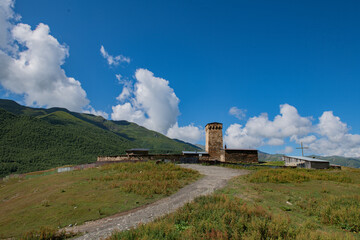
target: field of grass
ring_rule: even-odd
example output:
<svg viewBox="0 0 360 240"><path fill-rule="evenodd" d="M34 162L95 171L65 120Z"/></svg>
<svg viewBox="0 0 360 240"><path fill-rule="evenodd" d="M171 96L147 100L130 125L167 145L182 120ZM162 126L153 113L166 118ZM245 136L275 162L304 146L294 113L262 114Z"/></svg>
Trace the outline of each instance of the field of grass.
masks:
<svg viewBox="0 0 360 240"><path fill-rule="evenodd" d="M261 165L272 166L284 166L284 161L270 161L268 162L267 162Z"/></svg>
<svg viewBox="0 0 360 240"><path fill-rule="evenodd" d="M291 169L258 169L248 176L235 177L227 187L209 196L197 198L193 203L188 204L176 212L133 230L113 234L109 239L229 239L356 239L360 239L360 170L347 168L343 170L313 170Z"/></svg>
<svg viewBox="0 0 360 240"><path fill-rule="evenodd" d="M61 173L50 172L42 176L26 176L22 178L15 178L0 182L0 238L19 237L27 232L39 229L44 226L57 229L70 225L78 225L90 220L102 218L120 212L135 208L155 201L176 191L188 183L198 178L199 174L195 171L181 168L173 164L156 164L152 162L144 163L126 163L106 165L97 168Z"/></svg>

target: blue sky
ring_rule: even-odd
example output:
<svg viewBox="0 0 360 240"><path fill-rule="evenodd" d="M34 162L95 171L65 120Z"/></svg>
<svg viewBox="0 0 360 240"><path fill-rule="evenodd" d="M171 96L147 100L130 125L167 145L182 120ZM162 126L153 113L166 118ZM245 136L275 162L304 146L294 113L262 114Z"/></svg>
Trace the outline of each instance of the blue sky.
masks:
<svg viewBox="0 0 360 240"><path fill-rule="evenodd" d="M108 118L132 120L140 124L168 135L190 141L204 143L203 129L207 122L223 122L225 139L231 147L252 147L269 152L283 152L299 154L295 149L301 139L310 146L309 152L325 155L360 156L360 112L358 108L360 101L360 27L360 1L152 1L74 1L68 0L50 1L4 0L13 4L13 17L2 18L10 24L8 28L10 43L13 38L17 41L7 44L18 47L17 54L2 46L3 52L14 59L19 59L19 53L34 45L38 47L39 55L43 51L38 44L25 45L31 41L19 30L16 36L12 28L21 23L30 25L32 32L41 23L50 27L50 34L60 44L53 47L63 50L58 66L65 71L65 79L72 77L81 84L80 93L73 97L69 95L68 102L60 100L53 101L33 89L45 85L36 81L42 77L32 73L33 85L24 89L8 82L26 81L24 76L12 81L10 73L0 75L0 96L16 100L31 106L45 106L62 105L74 110L80 108L90 112L101 111L108 114ZM101 45L109 55L130 58L129 62L120 60L117 65L109 64L100 51ZM143 88L154 91L156 96L145 96L137 90ZM228 112L233 106L240 110L240 120ZM128 86L129 94L120 101L118 95ZM127 102L127 109L121 108L114 116L114 106L124 106ZM68 87L58 95L67 95ZM69 101L82 103L76 107ZM282 117L278 122L273 119L277 116ZM280 106L286 114L280 115ZM120 82L116 77L117 73L121 75ZM21 15L21 19L16 19L15 14ZM21 44L20 38L27 40ZM172 97L173 92L179 101ZM158 122L164 119L161 127ZM4 64L1 71L6 70ZM163 101L171 103L163 105Z"/></svg>

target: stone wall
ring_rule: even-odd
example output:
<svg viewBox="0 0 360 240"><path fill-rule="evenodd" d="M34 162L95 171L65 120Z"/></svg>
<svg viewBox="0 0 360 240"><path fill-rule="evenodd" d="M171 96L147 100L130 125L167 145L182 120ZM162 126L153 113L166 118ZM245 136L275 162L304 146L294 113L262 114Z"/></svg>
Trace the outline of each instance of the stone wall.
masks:
<svg viewBox="0 0 360 240"><path fill-rule="evenodd" d="M237 150L229 149L225 149L225 162L236 163L258 163L258 151L256 150L249 150L235 149Z"/></svg>
<svg viewBox="0 0 360 240"><path fill-rule="evenodd" d="M309 162L311 163L309 168L316 169L326 169L330 168L330 166L329 162Z"/></svg>
<svg viewBox="0 0 360 240"><path fill-rule="evenodd" d="M160 154L138 155L129 155L107 156L98 156L97 161L100 162L133 162L155 160L167 160L173 162L192 163L214 161L219 161L233 163L258 163L258 157L257 150L230 150L226 149L228 150L223 150L219 151L222 155L217 159L212 158L208 155L204 155L200 156L196 154L191 155L173 154Z"/></svg>
<svg viewBox="0 0 360 240"><path fill-rule="evenodd" d="M120 155L118 156L98 156L97 159L98 162L117 161L125 161L129 160L129 156L127 155Z"/></svg>
<svg viewBox="0 0 360 240"><path fill-rule="evenodd" d="M148 155L129 155L109 156L98 156L97 161L100 162L120 162L139 161L160 160L166 160L174 162L198 162L200 157L203 161L208 160L208 156L185 156L181 154L150 154Z"/></svg>

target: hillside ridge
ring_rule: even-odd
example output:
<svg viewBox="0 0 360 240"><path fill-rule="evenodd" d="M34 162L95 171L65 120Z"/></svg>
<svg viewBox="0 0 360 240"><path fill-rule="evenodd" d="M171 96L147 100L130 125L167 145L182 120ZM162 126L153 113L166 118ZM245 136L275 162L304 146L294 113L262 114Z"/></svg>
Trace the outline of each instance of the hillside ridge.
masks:
<svg viewBox="0 0 360 240"><path fill-rule="evenodd" d="M124 154L126 149L133 148L148 148L153 153L179 153L184 150L198 150L199 148L189 143L169 138L162 134L145 128L134 123L123 120L121 121L115 121L107 120L102 117L89 114L72 112L64 108L34 108L23 106L11 100L6 100L0 99L0 140L0 144L2 147L0 151L0 177L13 173L22 173L47 169L64 165L69 165L89 163L96 161L97 155L115 155Z"/></svg>

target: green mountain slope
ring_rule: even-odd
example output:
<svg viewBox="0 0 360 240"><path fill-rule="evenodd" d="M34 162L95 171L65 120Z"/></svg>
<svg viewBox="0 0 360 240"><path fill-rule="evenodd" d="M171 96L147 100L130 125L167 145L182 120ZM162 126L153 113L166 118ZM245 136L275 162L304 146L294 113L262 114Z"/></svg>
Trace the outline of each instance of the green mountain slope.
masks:
<svg viewBox="0 0 360 240"><path fill-rule="evenodd" d="M282 161L282 158L283 154L269 154L264 152L258 151L258 160L261 162L278 161Z"/></svg>
<svg viewBox="0 0 360 240"><path fill-rule="evenodd" d="M54 167L69 164L79 164L92 162L96 161L97 155L116 155L125 153L125 150L131 148L149 148L154 153L178 153L184 150L193 150L198 149L196 146L186 143L171 139L159 133L147 129L136 124L125 121L110 121L98 116L91 115L72 112L62 108L41 109L25 107L20 105L13 101L0 99L0 176L4 176L12 173L22 173L32 171L48 169Z"/></svg>

